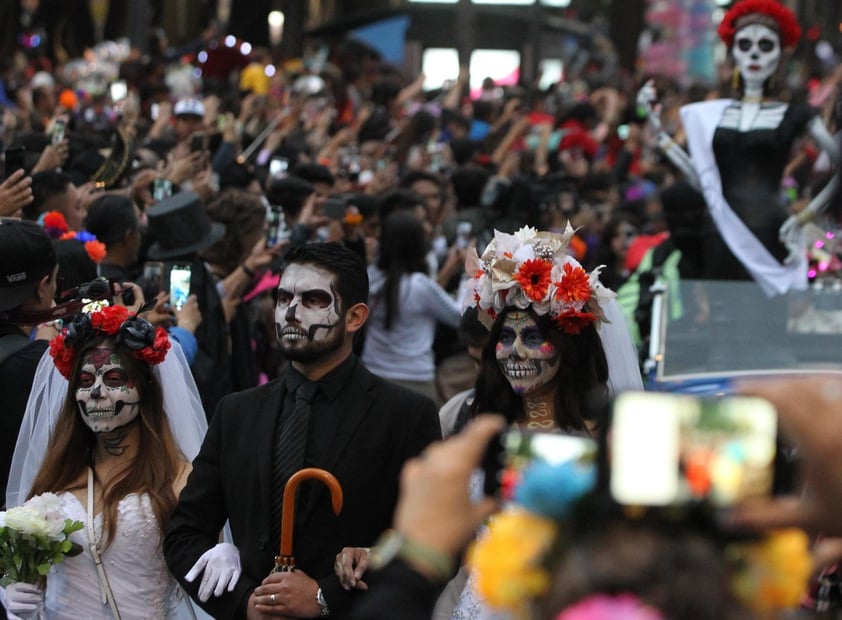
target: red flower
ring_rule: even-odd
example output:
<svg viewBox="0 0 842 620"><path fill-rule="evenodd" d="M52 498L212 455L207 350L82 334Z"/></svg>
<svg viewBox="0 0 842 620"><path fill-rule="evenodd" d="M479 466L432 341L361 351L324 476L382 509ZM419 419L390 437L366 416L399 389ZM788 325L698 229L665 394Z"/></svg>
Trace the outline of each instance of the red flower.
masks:
<svg viewBox="0 0 842 620"><path fill-rule="evenodd" d="M43 222L43 227L49 231L55 231L56 235L57 236L68 231L68 225L64 216L60 211L49 211L44 215Z"/></svg>
<svg viewBox="0 0 842 620"><path fill-rule="evenodd" d="M135 357L143 361L149 365L155 365L163 361L167 353L171 346L166 330L157 326L155 333L155 337L152 345L145 347L134 352Z"/></svg>
<svg viewBox="0 0 842 620"><path fill-rule="evenodd" d="M49 348L50 354L54 360L55 366L65 378L69 380L73 361L76 352L70 347L65 346L65 330L50 341Z"/></svg>
<svg viewBox="0 0 842 620"><path fill-rule="evenodd" d="M101 241L91 240L84 244L85 249L89 257L93 262L97 263L101 262L106 255L106 246Z"/></svg>
<svg viewBox="0 0 842 620"><path fill-rule="evenodd" d="M59 240L63 240L74 239L76 238L77 234L75 231L65 231L59 238Z"/></svg>
<svg viewBox="0 0 842 620"><path fill-rule="evenodd" d="M777 22L782 47L786 48L794 46L799 40L801 36L801 28L793 12L787 7L774 0L743 0L732 6L723 18L717 30L720 37L728 47L732 47L737 29L737 25L743 17L752 14L757 14L769 16Z"/></svg>
<svg viewBox="0 0 842 620"><path fill-rule="evenodd" d="M565 333L573 335L577 335L588 325L596 321L596 316L593 314L574 310L570 310L561 314L554 318L554 322L558 328Z"/></svg>
<svg viewBox="0 0 842 620"><path fill-rule="evenodd" d="M588 301L591 296L589 277L583 268L575 266L571 263L565 263L563 267L564 273L561 280L555 284L557 288L556 293L556 298L566 303L581 301Z"/></svg>
<svg viewBox="0 0 842 620"><path fill-rule="evenodd" d="M122 323L130 316L127 307L116 305L118 306L107 306L98 311L91 314L91 324L94 329L102 331L109 335L113 335L117 333Z"/></svg>
<svg viewBox="0 0 842 620"><path fill-rule="evenodd" d="M530 299L537 302L542 301L547 294L551 280L552 262L544 259L530 259L523 262L518 271L514 274L514 278L520 285L526 296Z"/></svg>

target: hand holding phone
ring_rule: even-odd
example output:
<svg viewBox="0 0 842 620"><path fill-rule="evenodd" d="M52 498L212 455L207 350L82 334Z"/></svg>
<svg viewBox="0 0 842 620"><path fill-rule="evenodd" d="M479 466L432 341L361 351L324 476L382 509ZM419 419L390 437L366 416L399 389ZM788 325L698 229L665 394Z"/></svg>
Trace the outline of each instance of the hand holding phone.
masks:
<svg viewBox="0 0 842 620"><path fill-rule="evenodd" d="M626 392L617 397L613 404L609 434L610 491L615 500L624 505L649 506L675 506L704 502L720 507L733 506L748 499L769 496L773 493L777 448L777 412L770 402L760 398L742 397L696 398L692 396L660 393Z"/></svg>
<svg viewBox="0 0 842 620"><path fill-rule="evenodd" d="M5 149L5 155L4 153L5 171L5 178L9 177L18 170L23 170L25 165L26 148L22 146Z"/></svg>
<svg viewBox="0 0 842 620"><path fill-rule="evenodd" d="M183 306L190 294L191 284L191 265L173 265L170 271L170 302L175 310L180 310Z"/></svg>
<svg viewBox="0 0 842 620"><path fill-rule="evenodd" d="M190 142L190 148L191 152L203 152L205 149L205 136L204 132L197 132L192 134Z"/></svg>
<svg viewBox="0 0 842 620"><path fill-rule="evenodd" d="M557 432L536 432L510 429L501 433L490 442L482 463L484 475L483 494L509 500L513 499L524 479L524 475L531 467L552 468L573 464L582 476L564 473L562 483L565 487L557 496L562 499L576 497L596 484L597 442L591 438L568 435Z"/></svg>

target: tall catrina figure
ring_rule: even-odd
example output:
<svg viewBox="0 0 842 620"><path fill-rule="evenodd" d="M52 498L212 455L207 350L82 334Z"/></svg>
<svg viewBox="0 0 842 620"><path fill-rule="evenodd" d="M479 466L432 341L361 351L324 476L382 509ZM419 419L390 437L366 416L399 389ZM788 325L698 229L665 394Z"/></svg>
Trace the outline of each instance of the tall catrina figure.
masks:
<svg viewBox="0 0 842 620"><path fill-rule="evenodd" d="M659 120L655 89L650 81L638 93L638 103L650 110L649 122L658 133L658 145L704 194L712 222L705 231L705 268L708 279L721 280L755 279L769 297L807 288L807 265L802 226L827 205L836 185L835 177L798 215L791 215L781 196L781 180L795 141L807 134L838 163L839 149L815 110L805 103L788 103L774 100L771 93L781 62L783 49L793 47L800 39L801 29L791 10L774 0L740 0L726 13L718 29L719 35L729 48L735 65L735 83L739 99L722 99L690 104L681 108L681 118L687 137L689 155L666 134Z"/></svg>

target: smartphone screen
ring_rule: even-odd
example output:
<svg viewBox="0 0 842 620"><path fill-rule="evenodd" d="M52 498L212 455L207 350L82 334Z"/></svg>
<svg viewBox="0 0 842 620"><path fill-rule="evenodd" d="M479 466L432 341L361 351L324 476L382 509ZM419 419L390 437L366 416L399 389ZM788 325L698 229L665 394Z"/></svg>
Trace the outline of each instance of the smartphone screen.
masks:
<svg viewBox="0 0 842 620"><path fill-rule="evenodd" d="M183 306L190 294L191 278L191 269L190 265L175 265L171 268L170 275L170 303L175 310L180 310Z"/></svg>
<svg viewBox="0 0 842 620"><path fill-rule="evenodd" d="M190 149L193 152L201 152L205 150L205 134L201 132L197 132L191 136Z"/></svg>
<svg viewBox="0 0 842 620"><path fill-rule="evenodd" d="M620 504L643 506L671 506L707 502L718 507L732 506L748 499L771 495L774 487L777 447L777 411L767 400L750 397L697 398L692 396L660 393L628 392L617 397L612 407L612 420L608 435L611 495Z"/></svg>
<svg viewBox="0 0 842 620"><path fill-rule="evenodd" d="M5 177L7 178L13 174L16 171L24 168L24 163L26 150L23 146L6 149L4 158L5 164Z"/></svg>
<svg viewBox="0 0 842 620"><path fill-rule="evenodd" d="M150 292L155 296L163 287L163 262L151 261L144 264L142 277L143 281L144 294Z"/></svg>
<svg viewBox="0 0 842 620"><path fill-rule="evenodd" d="M537 462L553 466L573 461L595 472L598 446L596 441L590 438L568 435L559 433L524 431L517 429L511 429L500 434L491 441L483 459L482 466L484 473L484 493L489 496L497 496L506 500L511 500L526 470Z"/></svg>
<svg viewBox="0 0 842 620"><path fill-rule="evenodd" d="M128 90L127 85L125 81L120 80L120 81L113 82L110 86L110 97L112 101L116 103L125 99L128 94Z"/></svg>
<svg viewBox="0 0 842 620"><path fill-rule="evenodd" d="M62 118L58 118L54 121L51 138L51 143L54 145L61 143L64 139L65 135L66 121Z"/></svg>
<svg viewBox="0 0 842 620"><path fill-rule="evenodd" d="M283 178L287 176L288 168L288 160L285 158L275 157L270 160L269 171L270 175L274 178Z"/></svg>
<svg viewBox="0 0 842 620"><path fill-rule="evenodd" d="M172 183L169 179L161 178L156 178L153 183L152 193L154 201L158 202L172 196Z"/></svg>

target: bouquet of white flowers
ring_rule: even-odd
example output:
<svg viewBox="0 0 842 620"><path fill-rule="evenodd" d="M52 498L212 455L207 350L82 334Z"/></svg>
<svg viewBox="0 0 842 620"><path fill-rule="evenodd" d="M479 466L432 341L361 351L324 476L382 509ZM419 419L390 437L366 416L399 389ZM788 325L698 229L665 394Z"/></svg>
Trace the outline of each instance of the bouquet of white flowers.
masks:
<svg viewBox="0 0 842 620"><path fill-rule="evenodd" d="M5 586L19 582L33 584L40 584L48 573L51 566L60 562L66 557L76 555L82 551L82 547L69 539L70 534L83 528L83 523L64 518L61 509L61 500L56 494L46 493L32 498L22 505L0 513L0 585Z"/></svg>

